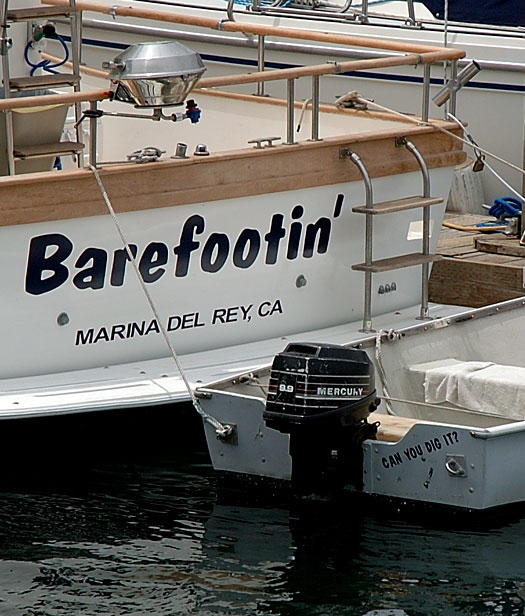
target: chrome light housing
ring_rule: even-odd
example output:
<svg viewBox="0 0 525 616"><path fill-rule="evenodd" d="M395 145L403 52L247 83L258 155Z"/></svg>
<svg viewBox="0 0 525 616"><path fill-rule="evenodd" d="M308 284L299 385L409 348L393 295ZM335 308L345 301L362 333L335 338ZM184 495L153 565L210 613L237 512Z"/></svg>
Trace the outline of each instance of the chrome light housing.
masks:
<svg viewBox="0 0 525 616"><path fill-rule="evenodd" d="M189 93L206 70L198 53L175 41L165 41L163 42L149 42L136 44L129 47L112 61L103 63L103 67L110 70L109 77L113 84L114 99L131 103L138 107L162 107L182 104Z"/></svg>

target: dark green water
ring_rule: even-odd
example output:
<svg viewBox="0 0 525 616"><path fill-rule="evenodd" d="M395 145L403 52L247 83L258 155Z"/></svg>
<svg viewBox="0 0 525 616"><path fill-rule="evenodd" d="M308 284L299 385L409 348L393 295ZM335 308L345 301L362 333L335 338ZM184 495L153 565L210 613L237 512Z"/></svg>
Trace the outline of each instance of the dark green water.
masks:
<svg viewBox="0 0 525 616"><path fill-rule="evenodd" d="M129 421L118 419L128 430L72 424L52 438L30 437L26 431L3 432L2 476L0 482L0 615L42 616L107 615L294 615L402 616L429 615L525 615L525 511L508 511L493 517L454 516L447 512L401 511L374 503L364 507L347 497L335 502L292 503L270 499L257 501L219 491L201 442L172 422L155 431L137 430L136 417Z"/></svg>

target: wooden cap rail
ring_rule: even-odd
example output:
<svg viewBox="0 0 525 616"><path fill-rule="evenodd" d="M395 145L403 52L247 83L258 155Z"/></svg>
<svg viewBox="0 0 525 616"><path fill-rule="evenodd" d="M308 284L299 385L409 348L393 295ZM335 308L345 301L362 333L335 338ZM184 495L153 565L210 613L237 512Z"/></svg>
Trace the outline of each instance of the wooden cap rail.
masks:
<svg viewBox="0 0 525 616"><path fill-rule="evenodd" d="M405 65L418 65L420 56L415 54L404 56L395 56L384 59L354 60L338 63L326 63L319 65L276 70L206 78L201 78L198 83L198 89L253 83L265 81L272 81L318 75L335 74L359 70L369 70L375 68L389 67ZM109 72L82 66L80 70L85 74L104 79L109 79ZM58 58L43 52L42 57L58 61ZM67 67L71 63L66 63Z"/></svg>
<svg viewBox="0 0 525 616"><path fill-rule="evenodd" d="M138 9L124 6L104 4L82 0L78 0L75 7L82 11L90 11L117 16L147 19L164 22L181 24L223 31L284 38L289 38L385 50L402 53L417 54L419 63L430 63L446 60L457 60L465 56L465 52L461 50L408 43L333 33L279 27L250 23L246 23L180 14L148 9ZM47 0L42 4L57 6L69 6L69 0Z"/></svg>
<svg viewBox="0 0 525 616"><path fill-rule="evenodd" d="M80 102L87 102L104 100L110 98L110 92L107 90L92 90L94 91L64 93L15 98L0 99L0 111L12 110L13 109L63 104L70 104Z"/></svg>
<svg viewBox="0 0 525 616"><path fill-rule="evenodd" d="M228 86L252 83L291 79L309 76L316 76L346 73L346 72L407 65L417 65L421 63L421 55L416 54L401 56L394 56L382 59L354 60L338 63L331 63L286 69L272 70L234 75L203 78L198 82L199 88L209 88L221 86Z"/></svg>

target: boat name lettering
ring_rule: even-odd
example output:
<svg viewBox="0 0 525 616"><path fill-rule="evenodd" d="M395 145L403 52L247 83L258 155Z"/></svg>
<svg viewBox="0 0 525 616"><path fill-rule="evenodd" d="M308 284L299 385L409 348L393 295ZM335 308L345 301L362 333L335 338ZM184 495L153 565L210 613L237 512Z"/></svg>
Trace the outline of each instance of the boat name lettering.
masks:
<svg viewBox="0 0 525 616"><path fill-rule="evenodd" d="M317 386L317 396L344 396L351 397L362 396L365 389L364 387L325 387Z"/></svg>
<svg viewBox="0 0 525 616"><path fill-rule="evenodd" d="M214 309L208 320L202 313L198 311L168 316L165 325L166 332L171 332L204 327L209 324L213 326L241 321L248 323L252 320L251 312L261 318L266 318L284 313L281 299L276 299L262 302L258 305L251 304ZM161 327L156 319L134 321L81 329L77 330L75 336L75 346L81 346L147 336L148 334L161 334Z"/></svg>
<svg viewBox="0 0 525 616"><path fill-rule="evenodd" d="M406 448L401 451L397 451L393 454L381 458L382 466L386 469L393 468L404 463L420 459L424 461L424 457L425 453L430 453L438 451L445 447L451 446L459 442L459 434L456 430L442 434L439 438L437 436L425 441Z"/></svg>
<svg viewBox="0 0 525 616"><path fill-rule="evenodd" d="M190 270L199 267L202 272L213 274L218 272L228 263L239 269L248 269L257 261L263 261L267 266L275 265L281 257L291 261L299 257L310 258L327 252L332 231L332 218L321 216L314 222L304 223L300 220L305 212L303 205L295 205L291 211L289 219L285 220L285 215L276 212L272 215L266 232L255 228L243 228L235 238L226 233L214 231L207 233L206 219L200 214L192 214L182 224L177 244L172 247L161 241L151 241L139 252L138 244L130 244L129 249L137 263L140 274L145 283L155 283L165 275L172 259L171 270L176 278L189 276ZM115 249L112 254L103 248L91 246L77 252L73 240L61 233L48 233L30 238L25 280L25 291L32 295L42 295L58 288L70 280L77 289L103 289L107 283L113 287L123 286L130 259L128 251L124 248ZM333 215L334 219L341 214L343 197L338 195Z"/></svg>

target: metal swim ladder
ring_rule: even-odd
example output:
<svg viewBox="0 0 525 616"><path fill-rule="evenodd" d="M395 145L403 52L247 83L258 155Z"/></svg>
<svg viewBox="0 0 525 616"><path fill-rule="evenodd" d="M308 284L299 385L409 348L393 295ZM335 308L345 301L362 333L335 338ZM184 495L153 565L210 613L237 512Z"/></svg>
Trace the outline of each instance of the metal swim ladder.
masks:
<svg viewBox="0 0 525 616"><path fill-rule="evenodd" d="M421 294L420 319L429 318L428 305L428 293L429 263L439 259L439 255L430 254L430 214L429 207L436 204L442 203L443 199L430 196L430 179L427 165L423 157L414 144L403 137L396 137L396 147L405 147L415 158L421 170L423 179L423 195L413 196L374 204L372 182L365 165L359 156L347 148L340 148L340 158L349 158L357 167L362 176L365 186L365 205L352 208L353 212L365 214L365 262L352 265L352 270L363 271L365 275L364 290L364 308L362 332L373 332L371 311L372 297L372 274L418 265L422 265L421 278ZM421 252L399 255L373 261L373 219L375 215L389 214L416 208L423 208L423 223Z"/></svg>
<svg viewBox="0 0 525 616"><path fill-rule="evenodd" d="M13 98L11 93L49 88L73 87L76 92L80 91L80 29L79 14L75 4L75 0L69 0L69 6L45 6L15 9L8 9L8 0L0 0L0 26L1 30L0 45L1 64L3 73L4 99ZM8 36L8 28L11 23L35 21L49 19L55 17L61 17L69 20L71 31L71 58L74 72L20 77L11 77L8 53L12 43ZM77 154L83 150L84 146L77 137L78 141L65 141L34 145L18 146L14 143L13 118L11 110L4 110L4 116L6 135L7 164L9 175L15 175L15 160L53 155L70 154ZM80 103L75 108L77 121L80 114Z"/></svg>

